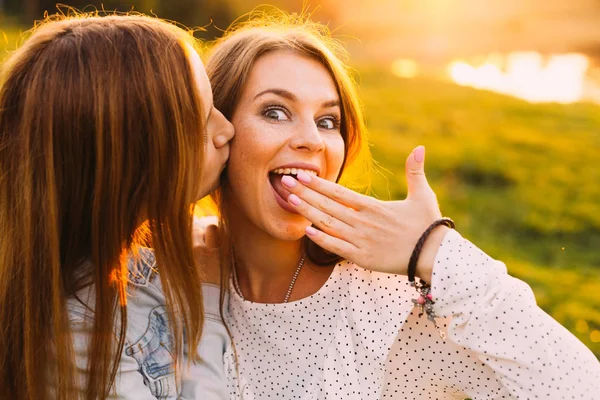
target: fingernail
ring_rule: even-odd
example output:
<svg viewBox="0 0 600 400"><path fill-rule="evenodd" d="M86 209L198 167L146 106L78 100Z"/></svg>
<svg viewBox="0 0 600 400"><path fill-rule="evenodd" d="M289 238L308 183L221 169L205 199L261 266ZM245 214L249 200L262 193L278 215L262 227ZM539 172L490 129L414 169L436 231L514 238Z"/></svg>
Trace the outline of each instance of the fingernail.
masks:
<svg viewBox="0 0 600 400"><path fill-rule="evenodd" d="M307 234L307 235L311 236L315 236L317 234L317 230L314 228L310 226L307 226L305 230Z"/></svg>
<svg viewBox="0 0 600 400"><path fill-rule="evenodd" d="M413 154L415 161L420 163L424 161L424 157L425 149L423 146L420 146L415 149Z"/></svg>
<svg viewBox="0 0 600 400"><path fill-rule="evenodd" d="M300 182L305 183L310 183L312 178L311 177L309 174L302 172L298 172L297 174L297 178Z"/></svg>
<svg viewBox="0 0 600 400"><path fill-rule="evenodd" d="M301 201L299 197L294 194L292 194L288 197L288 201L294 205L297 206L301 204Z"/></svg>
<svg viewBox="0 0 600 400"><path fill-rule="evenodd" d="M282 177L282 180L281 180L284 185L290 188L292 188L296 186L296 180L291 177L291 176L286 175Z"/></svg>

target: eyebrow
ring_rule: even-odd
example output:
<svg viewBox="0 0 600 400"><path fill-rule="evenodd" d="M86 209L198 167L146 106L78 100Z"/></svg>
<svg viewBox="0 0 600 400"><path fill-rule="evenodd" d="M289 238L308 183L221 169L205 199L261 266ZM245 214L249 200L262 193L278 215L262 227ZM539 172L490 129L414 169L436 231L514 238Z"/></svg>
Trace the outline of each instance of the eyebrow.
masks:
<svg viewBox="0 0 600 400"><path fill-rule="evenodd" d="M275 88L273 89L269 89L259 92L254 98L254 100L266 94L271 93L276 95L287 99L291 101L298 101L298 98L292 93L284 89L279 89ZM322 106L323 108L340 107L341 109L340 100L330 100L323 103Z"/></svg>
<svg viewBox="0 0 600 400"><path fill-rule="evenodd" d="M339 100L331 100L323 103L322 106L324 108L328 108L337 107L341 108L341 105Z"/></svg>

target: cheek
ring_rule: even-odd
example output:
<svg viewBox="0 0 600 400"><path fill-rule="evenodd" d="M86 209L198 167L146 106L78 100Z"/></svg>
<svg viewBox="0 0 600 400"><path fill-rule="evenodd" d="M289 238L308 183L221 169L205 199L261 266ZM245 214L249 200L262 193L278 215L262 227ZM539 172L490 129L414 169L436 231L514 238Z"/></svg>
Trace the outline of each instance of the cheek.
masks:
<svg viewBox="0 0 600 400"><path fill-rule="evenodd" d="M202 150L202 157L200 158L201 162L195 165L195 167L200 167L202 172L202 179L207 179L211 175L211 171L216 167L217 161L215 155L215 150L211 143L205 143Z"/></svg>
<svg viewBox="0 0 600 400"><path fill-rule="evenodd" d="M228 163L228 179L232 188L236 192L243 191L253 176L257 176L256 167L265 162L262 159L259 133L253 124L242 120L234 122L234 127L236 131L236 135L230 145L230 155Z"/></svg>
<svg viewBox="0 0 600 400"><path fill-rule="evenodd" d="M342 137L338 135L332 137L327 139L327 164L328 168L327 175L327 179L333 181L337 178L341 169L344 159L345 145L344 141Z"/></svg>
<svg viewBox="0 0 600 400"><path fill-rule="evenodd" d="M210 168L215 164L213 164L216 158L216 150L212 142L210 141L209 141L204 144L204 154L205 162L204 164L206 168Z"/></svg>
<svg viewBox="0 0 600 400"><path fill-rule="evenodd" d="M233 168L241 170L245 169L253 165L252 162L259 157L257 151L257 133L252 124L245 123L242 121L234 124L236 135L231 143L230 150L230 159L229 163Z"/></svg>
<svg viewBox="0 0 600 400"><path fill-rule="evenodd" d="M260 118L253 116L249 116L245 118L234 119L233 123L236 133L231 146L230 164L236 165L240 163L246 163L242 167L246 169L264 169L285 143L286 139L289 135L285 128L273 125L263 122Z"/></svg>
<svg viewBox="0 0 600 400"><path fill-rule="evenodd" d="M235 191L247 181L247 176L248 168L245 166L251 165L252 160L248 159L251 155L241 143L237 143L231 146L230 151L230 156L227 169L228 179L232 187Z"/></svg>

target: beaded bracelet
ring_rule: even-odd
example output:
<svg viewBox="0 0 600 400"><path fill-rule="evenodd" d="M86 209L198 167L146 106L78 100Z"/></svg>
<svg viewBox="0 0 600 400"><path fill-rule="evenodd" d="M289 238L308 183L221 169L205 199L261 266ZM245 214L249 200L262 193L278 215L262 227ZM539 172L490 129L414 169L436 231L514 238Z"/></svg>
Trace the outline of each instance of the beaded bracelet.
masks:
<svg viewBox="0 0 600 400"><path fill-rule="evenodd" d="M419 278L419 282L415 281L415 277L417 262L425 242L427 238L435 228L441 225L445 225L455 230L455 223L449 218L441 218L430 225L419 239L411 255L408 266L408 279L412 287L415 287L420 296L416 299L412 299L413 304L420 308L419 318L424 314L428 315L426 319L430 320L438 331L441 338L445 339L446 336L439 326L436 321L437 315L433 308L434 302L432 297L430 284Z"/></svg>

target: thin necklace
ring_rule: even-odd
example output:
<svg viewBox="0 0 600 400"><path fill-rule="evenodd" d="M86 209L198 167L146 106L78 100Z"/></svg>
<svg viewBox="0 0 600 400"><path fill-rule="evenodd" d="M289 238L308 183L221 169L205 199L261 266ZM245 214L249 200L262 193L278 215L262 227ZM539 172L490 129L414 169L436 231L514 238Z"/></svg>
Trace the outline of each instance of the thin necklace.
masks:
<svg viewBox="0 0 600 400"><path fill-rule="evenodd" d="M303 265L305 261L305 256L303 255L298 265L291 281L284 299L283 303L288 303L291 294L298 276ZM238 280L237 275L237 271L234 256L232 250L232 273L233 277L234 287L240 297L244 301L246 300L241 291Z"/></svg>

